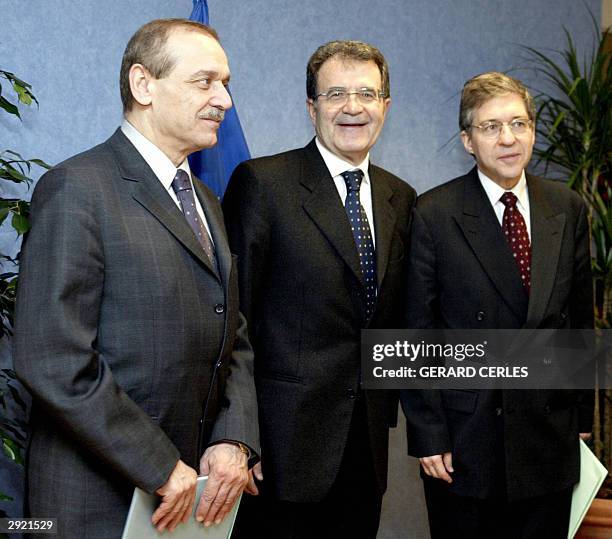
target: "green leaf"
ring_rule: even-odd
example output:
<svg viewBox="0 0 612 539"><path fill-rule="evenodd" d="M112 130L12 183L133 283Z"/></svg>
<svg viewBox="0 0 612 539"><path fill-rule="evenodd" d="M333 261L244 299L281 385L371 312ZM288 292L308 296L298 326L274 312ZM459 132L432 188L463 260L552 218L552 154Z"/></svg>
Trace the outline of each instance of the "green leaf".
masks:
<svg viewBox="0 0 612 539"><path fill-rule="evenodd" d="M29 91L24 87L16 83L13 83L13 87L18 95L19 101L24 104L29 106L32 102L32 97Z"/></svg>
<svg viewBox="0 0 612 539"><path fill-rule="evenodd" d="M10 114L16 115L17 117L21 118L18 108L16 106L0 95L0 107L7 111Z"/></svg>
<svg viewBox="0 0 612 539"><path fill-rule="evenodd" d="M10 210L8 206L0 206L0 226L4 222L8 215Z"/></svg>
<svg viewBox="0 0 612 539"><path fill-rule="evenodd" d="M13 227L19 235L25 234L29 229L29 223L27 217L18 213L14 213L11 222L12 227Z"/></svg>

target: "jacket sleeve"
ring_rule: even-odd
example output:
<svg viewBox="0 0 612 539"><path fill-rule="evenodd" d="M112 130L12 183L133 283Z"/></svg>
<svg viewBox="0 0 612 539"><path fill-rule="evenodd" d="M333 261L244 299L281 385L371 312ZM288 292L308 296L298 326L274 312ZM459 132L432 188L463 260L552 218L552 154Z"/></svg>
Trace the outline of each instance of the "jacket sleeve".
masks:
<svg viewBox="0 0 612 539"><path fill-rule="evenodd" d="M31 229L23 246L18 292L14 341L14 362L17 375L34 397L36 409L56 423L76 445L90 452L144 490L152 492L164 484L179 458L179 452L159 426L118 386L105 359L96 346L100 313L104 291L105 265L102 233L98 217L101 213L96 188L88 179L84 169L57 168L50 171L38 182L33 196L31 210Z"/></svg>
<svg viewBox="0 0 612 539"><path fill-rule="evenodd" d="M434 239L417 207L413 213L410 247L411 247L407 275L407 290L405 304L406 308L405 319L406 327L410 329L431 329L436 327L436 305L439 300L436 278L436 257ZM408 453L416 458L440 454L450 450L450 439L445 415L439 390L403 390L400 394L401 405L406 417L408 441Z"/></svg>

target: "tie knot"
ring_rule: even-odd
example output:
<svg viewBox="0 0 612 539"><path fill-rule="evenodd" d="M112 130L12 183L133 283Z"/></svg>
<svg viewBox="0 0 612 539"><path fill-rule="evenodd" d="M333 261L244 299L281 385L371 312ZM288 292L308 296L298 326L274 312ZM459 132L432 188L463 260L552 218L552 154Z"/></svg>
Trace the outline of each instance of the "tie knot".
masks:
<svg viewBox="0 0 612 539"><path fill-rule="evenodd" d="M511 192L506 192L500 197L500 201L504 204L504 206L508 208L515 208L518 200L515 194Z"/></svg>
<svg viewBox="0 0 612 539"><path fill-rule="evenodd" d="M359 191L361 182L364 176L363 172L359 169L355 170L346 171L341 174L343 177L347 186L348 191Z"/></svg>
<svg viewBox="0 0 612 539"><path fill-rule="evenodd" d="M189 176L186 171L182 170L183 169L178 169L173 180L172 185L173 190L177 193L180 191L191 189L191 185Z"/></svg>

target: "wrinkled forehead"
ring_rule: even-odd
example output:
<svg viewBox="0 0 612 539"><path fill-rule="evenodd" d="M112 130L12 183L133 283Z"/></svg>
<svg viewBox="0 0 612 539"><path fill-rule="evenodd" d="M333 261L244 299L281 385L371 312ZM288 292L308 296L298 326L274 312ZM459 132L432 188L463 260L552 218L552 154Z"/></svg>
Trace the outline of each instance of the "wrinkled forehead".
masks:
<svg viewBox="0 0 612 539"><path fill-rule="evenodd" d="M380 88L382 80L380 71L376 63L372 60L361 60L347 57L340 55L335 55L324 62L321 66L317 74L317 88L324 88L335 87L356 88L367 87Z"/></svg>
<svg viewBox="0 0 612 539"><path fill-rule="evenodd" d="M198 70L202 69L219 71L229 75L228 59L220 43L212 36L202 31L186 28L178 28L171 31L166 42L166 53L175 60L175 70Z"/></svg>
<svg viewBox="0 0 612 539"><path fill-rule="evenodd" d="M492 120L509 121L515 118L528 118L528 111L525 103L522 97L518 94L509 92L510 93L492 96L485 100L479 105L474 108L472 112L472 119L479 122Z"/></svg>

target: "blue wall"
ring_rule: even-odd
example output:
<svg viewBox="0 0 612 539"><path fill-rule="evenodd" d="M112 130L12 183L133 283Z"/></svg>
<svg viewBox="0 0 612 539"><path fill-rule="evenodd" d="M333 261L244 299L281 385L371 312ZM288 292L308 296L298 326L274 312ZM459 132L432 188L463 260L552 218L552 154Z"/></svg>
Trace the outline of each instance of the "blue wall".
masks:
<svg viewBox="0 0 612 539"><path fill-rule="evenodd" d="M377 162L411 182L420 191L463 172L472 162L457 143L441 148L457 131L458 92L466 79L487 69L505 70L526 66L518 44L557 48L563 44L562 25L566 25L582 46L591 42L591 24L585 6L574 0L516 0L509 2L490 0L353 0L290 2L283 0L209 0L211 23L218 29L230 60L233 93L252 154L256 157L306 144L313 132L306 113L304 81L306 60L319 44L332 39L353 38L375 43L389 59L391 78L392 106L385 130L372 155ZM0 0L2 23L0 33L0 65L32 83L41 106L25 112L23 124L0 117L0 147L9 146L29 156L39 156L53 164L102 140L113 132L121 117L117 80L121 54L130 35L142 23L155 17L188 16L192 6L190 0L126 0L82 1L58 0L36 1ZM600 0L585 0L599 18L601 7ZM516 74L530 83L535 82L531 72L518 70Z"/></svg>

